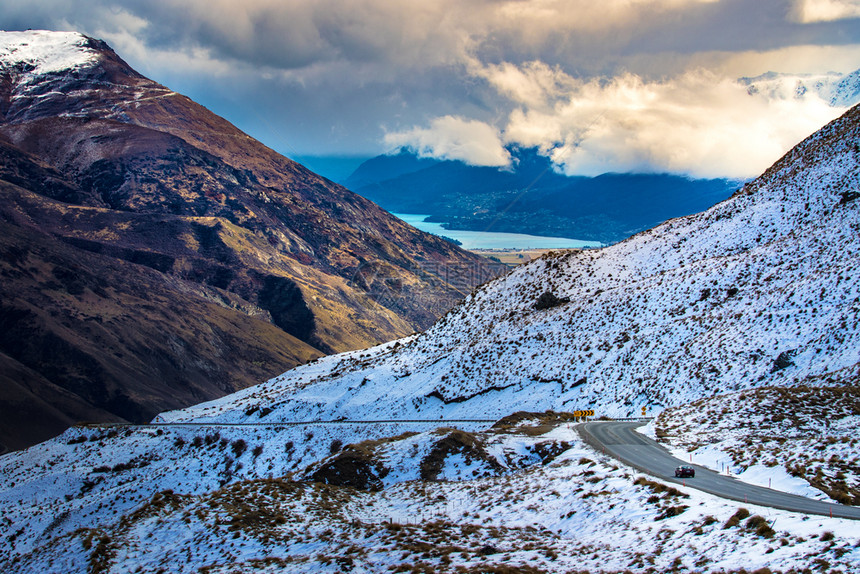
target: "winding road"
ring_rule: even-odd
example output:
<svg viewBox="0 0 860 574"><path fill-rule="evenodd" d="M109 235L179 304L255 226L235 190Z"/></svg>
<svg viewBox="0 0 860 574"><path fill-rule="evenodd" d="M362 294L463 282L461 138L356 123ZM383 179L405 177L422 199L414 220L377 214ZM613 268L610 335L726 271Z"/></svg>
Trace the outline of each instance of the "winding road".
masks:
<svg viewBox="0 0 860 574"><path fill-rule="evenodd" d="M629 422L608 421L586 423L575 426L588 444L641 471L663 480L686 485L720 497L746 503L765 506L807 514L813 514L860 520L860 508L825 502L749 484L698 465L692 465L696 471L695 478L681 479L674 478L674 469L680 465L689 464L672 456L663 446L633 429L646 423L641 421Z"/></svg>
<svg viewBox="0 0 860 574"><path fill-rule="evenodd" d="M796 512L860 520L860 507L848 506L816 500L763 487L752 485L695 464L696 477L682 480L674 477L674 468L688 463L672 456L664 447L653 440L635 431L637 427L644 425L644 420L631 421L596 421L574 425L578 432L588 444L628 465L662 480L689 486L720 497L744 503L764 506ZM243 427L266 426L275 427L338 424L416 424L447 425L453 423L491 423L491 419L431 420L332 421L276 422L244 423L193 422L162 422L140 425L116 423L81 425L85 428L133 427L138 428L178 427Z"/></svg>

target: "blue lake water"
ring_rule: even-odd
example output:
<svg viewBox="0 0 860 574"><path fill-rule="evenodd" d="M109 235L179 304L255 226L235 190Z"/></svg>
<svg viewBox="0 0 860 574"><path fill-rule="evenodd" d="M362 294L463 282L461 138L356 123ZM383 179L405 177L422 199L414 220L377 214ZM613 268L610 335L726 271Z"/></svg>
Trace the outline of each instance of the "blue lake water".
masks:
<svg viewBox="0 0 860 574"><path fill-rule="evenodd" d="M465 249L556 249L601 247L602 243L565 238L538 236L514 233L473 231L449 230L444 228L438 223L423 221L429 216L418 214L410 214L392 213L397 217L407 223L425 232L454 239L462 243L461 247Z"/></svg>

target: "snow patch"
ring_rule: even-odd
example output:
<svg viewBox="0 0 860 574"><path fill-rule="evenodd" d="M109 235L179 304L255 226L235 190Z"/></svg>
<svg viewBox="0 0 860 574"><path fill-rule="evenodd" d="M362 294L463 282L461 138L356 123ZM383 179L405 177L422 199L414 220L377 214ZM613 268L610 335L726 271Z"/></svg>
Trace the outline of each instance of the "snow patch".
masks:
<svg viewBox="0 0 860 574"><path fill-rule="evenodd" d="M89 40L84 36L75 32L32 31L18 32L0 31L0 68L11 68L22 64L27 67L26 72L29 76L34 77L90 65L97 61L97 53L87 46Z"/></svg>

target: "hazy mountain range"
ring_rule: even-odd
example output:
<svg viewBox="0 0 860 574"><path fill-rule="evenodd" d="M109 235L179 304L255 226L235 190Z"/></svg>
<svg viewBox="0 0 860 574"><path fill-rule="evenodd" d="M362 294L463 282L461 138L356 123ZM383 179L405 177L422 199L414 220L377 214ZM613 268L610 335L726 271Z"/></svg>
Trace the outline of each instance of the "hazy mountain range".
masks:
<svg viewBox="0 0 860 574"><path fill-rule="evenodd" d="M613 243L668 219L701 211L728 197L741 184L733 180L692 180L682 176L666 174L607 174L597 177L569 177L555 172L549 159L533 149L510 149L515 160L513 169L471 166L459 161L418 158L413 152L402 150L397 154L379 156L364 163L344 182L346 186L392 212L426 214L449 229L522 233Z"/></svg>
<svg viewBox="0 0 860 574"><path fill-rule="evenodd" d="M727 198L745 182L731 179L696 179L674 174L644 173L609 173L596 177L568 176L559 173L548 157L535 148L510 147L506 148L512 159L511 168L471 166L463 162L422 157L407 148L367 160L342 182L351 189L395 213L426 214L449 229L479 231L501 231L596 241L611 244L672 218L700 212ZM850 74L795 75L771 73L737 80L751 95L764 94L769 100L819 98L832 107L848 107L860 101L860 74L860 70Z"/></svg>

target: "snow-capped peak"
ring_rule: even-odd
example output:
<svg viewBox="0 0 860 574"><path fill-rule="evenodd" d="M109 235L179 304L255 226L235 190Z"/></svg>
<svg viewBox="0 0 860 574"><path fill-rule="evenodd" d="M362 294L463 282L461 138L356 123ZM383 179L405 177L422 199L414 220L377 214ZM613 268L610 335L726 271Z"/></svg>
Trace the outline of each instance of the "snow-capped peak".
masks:
<svg viewBox="0 0 860 574"><path fill-rule="evenodd" d="M57 31L0 31L0 69L13 67L23 64L29 74L37 76L90 65L97 60L97 52L88 46L89 39L77 32L58 32Z"/></svg>
<svg viewBox="0 0 860 574"><path fill-rule="evenodd" d="M811 97L816 97L823 100L831 106L847 108L860 102L860 69L848 74L833 72L821 74L787 74L770 72L754 77L745 77L738 80L740 84L746 86L750 95L760 95L772 100L805 99Z"/></svg>

